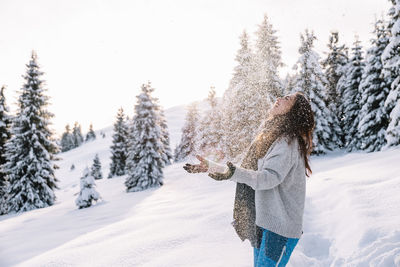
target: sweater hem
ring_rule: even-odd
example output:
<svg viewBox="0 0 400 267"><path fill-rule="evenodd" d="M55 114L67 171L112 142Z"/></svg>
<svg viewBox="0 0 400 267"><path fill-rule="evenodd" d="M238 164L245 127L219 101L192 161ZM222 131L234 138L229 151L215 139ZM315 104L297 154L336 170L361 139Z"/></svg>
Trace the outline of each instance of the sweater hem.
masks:
<svg viewBox="0 0 400 267"><path fill-rule="evenodd" d="M301 237L302 233L302 225L293 224L284 226L281 221L275 217L271 215L266 215L262 220L262 222L256 218L256 225L263 228L288 238L295 238L299 239Z"/></svg>

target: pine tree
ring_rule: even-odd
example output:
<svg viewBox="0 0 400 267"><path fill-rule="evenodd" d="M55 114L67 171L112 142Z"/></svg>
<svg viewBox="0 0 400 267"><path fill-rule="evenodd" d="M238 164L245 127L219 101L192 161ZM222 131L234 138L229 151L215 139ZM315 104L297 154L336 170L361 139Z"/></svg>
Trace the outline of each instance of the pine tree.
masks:
<svg viewBox="0 0 400 267"><path fill-rule="evenodd" d="M88 167L86 167L83 172L83 176L80 179L80 190L79 195L75 202L79 209L86 208L91 206L93 201L97 201L101 198L100 194L96 191L95 186L95 181L94 177L90 174Z"/></svg>
<svg viewBox="0 0 400 267"><path fill-rule="evenodd" d="M382 75L386 82L390 84L391 85L396 78L397 76L396 72L396 67L392 67L385 63L393 56L389 55L393 53L393 51L389 52L389 50L387 45L381 57L382 62L383 66L383 70ZM388 15L389 19L386 23L388 41L391 42L390 41L392 37L392 32L393 26L399 17L399 16L396 12L395 6L396 4L396 0L388 0L393 3L391 4L394 5L390 7L387 15ZM390 114L395 104L391 101L387 101L387 104L385 101L385 113ZM387 53L385 51L386 49ZM391 91L390 89L389 92Z"/></svg>
<svg viewBox="0 0 400 267"><path fill-rule="evenodd" d="M118 111L117 118L116 116L116 121L113 128L114 132L112 138L112 146L110 147L111 153L111 159L110 170L108 178L115 176L120 176L125 174L126 162L127 157L128 137L128 127L125 120L125 115L122 106Z"/></svg>
<svg viewBox="0 0 400 267"><path fill-rule="evenodd" d="M210 88L209 94L207 98L207 101L210 107L210 109L205 112L205 113L200 120L199 126L197 132L195 144L196 144L196 149L195 147L196 152L203 154L210 145L210 142L212 139L208 132L210 128L210 124L211 124L214 118L210 117L211 115L211 111L215 108L216 108L217 103L215 97L216 91L215 93L215 89L212 85Z"/></svg>
<svg viewBox="0 0 400 267"><path fill-rule="evenodd" d="M0 215L7 213L8 193L7 194L8 184L7 175L5 171L4 171L2 167L7 161L6 154L5 156L6 144L9 139L10 139L11 135L10 129L11 123L11 118L8 113L9 111L4 94L5 86L0 89Z"/></svg>
<svg viewBox="0 0 400 267"><path fill-rule="evenodd" d="M196 148L195 142L196 142L199 118L199 115L196 102L188 106L188 109L186 114L184 126L183 125L182 130L181 139L179 145L175 148L174 155L174 162L178 162L183 160L190 155L194 155L196 152L195 148Z"/></svg>
<svg viewBox="0 0 400 267"><path fill-rule="evenodd" d="M170 140L167 122L165 117L163 108L158 104L157 105L158 115L159 121L158 123L160 127L161 131L161 143L163 144L162 155L163 160L165 164L166 165L170 165L172 160L173 160L173 157L170 146Z"/></svg>
<svg viewBox="0 0 400 267"><path fill-rule="evenodd" d="M209 158L212 157L216 160L218 160L219 153L222 149L221 144L222 137L221 120L221 113L217 106L218 102L215 95L216 95L215 88L212 86L210 89L209 94L207 100L210 106L210 110L207 110L200 122L200 123L197 135L196 146L196 151Z"/></svg>
<svg viewBox="0 0 400 267"><path fill-rule="evenodd" d="M361 83L363 69L365 65L362 53L362 46L356 35L356 39L352 48L352 54L348 64L344 67L345 73L341 77L338 84L339 93L342 99L339 109L339 113L342 117L340 119L341 124L345 138L344 147L349 151L359 149L358 145L359 143L358 125L360 120L360 100L361 96L359 91L360 81Z"/></svg>
<svg viewBox="0 0 400 267"><path fill-rule="evenodd" d="M301 46L299 50L300 57L297 63L300 70L298 75L298 79L295 91L303 91L309 98L311 103L311 107L314 114L316 123L313 135L313 154L323 154L332 149L334 143L337 142L330 126L332 124L330 112L327 107L325 102L326 98L327 90L326 86L327 80L323 72L319 62L319 56L313 49L313 43L316 38L313 32L306 30L304 35L301 33Z"/></svg>
<svg viewBox="0 0 400 267"><path fill-rule="evenodd" d="M235 59L237 64L234 68L233 72L233 76L230 82L229 87L227 91L231 91L233 92L228 92L228 96L234 96L237 89L241 87L238 85L240 85L247 81L248 85L252 85L249 83L254 82L255 78L254 76L251 76L255 69L255 56L251 48L249 37L248 33L244 30L239 38L240 48L237 52Z"/></svg>
<svg viewBox="0 0 400 267"><path fill-rule="evenodd" d="M67 124L65 128L65 132L62 134L61 141L61 151L64 152L68 151L74 148L75 147L74 142L74 137L70 131L70 126Z"/></svg>
<svg viewBox="0 0 400 267"><path fill-rule="evenodd" d="M93 125L91 124L90 123L89 131L86 136L86 137L85 141L88 142L86 141L94 140L96 139L96 135L93 129Z"/></svg>
<svg viewBox="0 0 400 267"><path fill-rule="evenodd" d="M249 46L247 33L244 31L240 38L241 47L236 56L236 60L238 64L234 69L234 73L228 89L224 94L223 113L223 120L224 135L223 140L224 152L226 156L234 161L243 154L254 138L261 123L267 116L268 111L271 106L270 98L266 96L265 88L254 82L254 73L257 73L257 67L254 61L254 56Z"/></svg>
<svg viewBox="0 0 400 267"><path fill-rule="evenodd" d="M330 126L334 135L335 135L336 145L333 147L343 147L344 138L340 123L340 119L338 115L338 109L340 105L341 98L339 96L337 89L338 82L343 73L342 72L344 67L348 61L348 50L346 46L338 44L339 40L339 35L337 31L332 31L329 39L328 48L328 52L326 57L321 63L321 64L325 71L325 75L328 81L327 86L327 90L328 88L326 103L332 117L331 120L332 122Z"/></svg>
<svg viewBox="0 0 400 267"><path fill-rule="evenodd" d="M161 141L161 130L158 124L159 120L157 112L157 106L152 97L151 94L154 90L149 82L147 85L143 84L141 93L137 97L137 103L135 106L135 113L131 130L131 138L128 150L127 169L127 177L125 184L127 188L127 192L141 191L151 187L163 186L163 172L164 162L162 156L163 145Z"/></svg>
<svg viewBox="0 0 400 267"><path fill-rule="evenodd" d="M389 90L390 84L384 79L382 74L383 66L381 58L383 52L388 43L388 34L383 20L376 20L374 32L375 36L371 41L371 47L367 50L366 62L359 88L360 96L361 94L360 105L361 109L359 118L361 118L358 125L359 141L358 147L369 152L380 150L385 144L385 130L388 125L388 115L385 111L384 104Z"/></svg>
<svg viewBox="0 0 400 267"><path fill-rule="evenodd" d="M72 136L73 134L74 148L78 147L82 144L84 139L82 134L81 127L78 123L79 122L75 122L73 129Z"/></svg>
<svg viewBox="0 0 400 267"><path fill-rule="evenodd" d="M258 27L256 34L257 37L256 42L256 51L255 55L256 73L257 77L256 78L255 85L261 93L264 93L263 97L267 98L271 103L275 102L276 98L283 95L283 87L280 80L278 71L281 66L283 66L281 59L281 53L278 40L276 36L276 30L274 30L272 25L269 21L268 17L265 13L263 21Z"/></svg>
<svg viewBox="0 0 400 267"><path fill-rule="evenodd" d="M234 135L238 127L238 122L237 105L238 101L239 90L245 90L253 85L250 83L252 73L254 73L254 56L251 49L247 32L245 30L240 37L240 48L238 51L235 59L237 64L234 68L234 72L228 88L223 95L223 110L222 119L224 123L222 125L224 134L223 137L223 149L225 154L232 159L241 152L247 144L236 144ZM247 143L247 139L243 141Z"/></svg>
<svg viewBox="0 0 400 267"><path fill-rule="evenodd" d="M103 177L101 169L101 167L102 169L100 160L97 153L94 158L93 163L91 169L91 176L93 176L96 180L98 179L102 179Z"/></svg>
<svg viewBox="0 0 400 267"><path fill-rule="evenodd" d="M58 167L51 162L56 159L54 155L58 152L58 148L52 137L53 133L49 130L50 120L54 115L45 110L49 103L49 97L45 95L44 81L40 79L43 73L39 69L36 53L32 52L31 60L27 65L27 73L24 77L25 83L20 91L20 95L18 101L18 110L15 118L12 124L12 136L6 144L6 156L8 160L4 167L10 182L9 193L9 210L17 212L30 210L50 206L54 204L55 198L54 189L58 188L56 184L57 180L54 174L54 169Z"/></svg>
<svg viewBox="0 0 400 267"><path fill-rule="evenodd" d="M386 130L386 138L387 146L396 146L400 144L400 56L399 52L400 48L400 0L392 0L393 7L389 11L390 20L389 24L389 28L391 31L388 45L386 47L382 55L382 59L384 67L384 76L386 80L391 82L391 85L389 93L385 101L385 109L387 114L389 114L389 124Z"/></svg>
<svg viewBox="0 0 400 267"><path fill-rule="evenodd" d="M326 58L321 62L321 64L325 71L325 75L328 81L327 87L328 91L327 98L327 105L334 104L337 109L337 104L341 100L338 94L337 87L338 82L342 74L342 70L344 66L348 63L348 48L344 44L339 46L339 34L337 31L333 31L329 37L328 50L326 54Z"/></svg>
<svg viewBox="0 0 400 267"><path fill-rule="evenodd" d="M395 23L398 17L398 14L396 12L396 0L390 0L388 1L392 3L392 5L389 9L387 14L389 18L388 22L387 23L387 28L389 32L390 36L393 26Z"/></svg>

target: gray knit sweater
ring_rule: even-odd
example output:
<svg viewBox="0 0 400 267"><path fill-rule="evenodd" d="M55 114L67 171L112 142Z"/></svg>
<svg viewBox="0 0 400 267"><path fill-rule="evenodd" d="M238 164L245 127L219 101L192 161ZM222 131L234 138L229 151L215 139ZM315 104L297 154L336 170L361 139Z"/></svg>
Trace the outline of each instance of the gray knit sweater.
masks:
<svg viewBox="0 0 400 267"><path fill-rule="evenodd" d="M300 153L298 143L295 139L289 144L285 138L280 138L273 143L264 157L258 160L258 171L241 168L237 166L233 175L230 180L241 183L247 184L255 190L256 225L288 238L300 238L302 233L302 225L306 188L305 167L304 160ZM209 161L209 172L223 172L227 169L226 166Z"/></svg>

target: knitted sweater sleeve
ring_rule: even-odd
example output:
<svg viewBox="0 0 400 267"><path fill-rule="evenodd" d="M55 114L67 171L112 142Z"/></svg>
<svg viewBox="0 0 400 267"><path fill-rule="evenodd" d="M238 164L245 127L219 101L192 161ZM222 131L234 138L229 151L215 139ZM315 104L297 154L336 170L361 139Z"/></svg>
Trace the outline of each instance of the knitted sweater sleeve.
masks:
<svg viewBox="0 0 400 267"><path fill-rule="evenodd" d="M293 142L289 145L287 141L283 138L276 141L264 157L262 167L256 171L242 168L237 166L233 175L230 180L246 184L255 190L264 190L271 189L281 184L293 166L294 165L292 153L294 149Z"/></svg>

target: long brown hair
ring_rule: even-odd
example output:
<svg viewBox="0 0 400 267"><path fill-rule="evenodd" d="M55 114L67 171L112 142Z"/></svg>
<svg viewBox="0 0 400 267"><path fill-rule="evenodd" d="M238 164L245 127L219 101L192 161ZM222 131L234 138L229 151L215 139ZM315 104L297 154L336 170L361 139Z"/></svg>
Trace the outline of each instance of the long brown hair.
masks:
<svg viewBox="0 0 400 267"><path fill-rule="evenodd" d="M289 143L295 139L298 140L300 152L304 159L306 170L306 174L309 178L312 172L309 162L309 157L313 148L312 139L313 132L315 125L314 117L309 100L306 97L303 93L297 91L294 103L290 110L286 114L280 115L275 115L267 120L263 130L257 137L255 142L256 152L256 157L259 158L263 157L272 143L277 139L281 137L286 137Z"/></svg>

